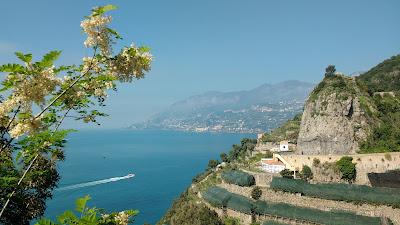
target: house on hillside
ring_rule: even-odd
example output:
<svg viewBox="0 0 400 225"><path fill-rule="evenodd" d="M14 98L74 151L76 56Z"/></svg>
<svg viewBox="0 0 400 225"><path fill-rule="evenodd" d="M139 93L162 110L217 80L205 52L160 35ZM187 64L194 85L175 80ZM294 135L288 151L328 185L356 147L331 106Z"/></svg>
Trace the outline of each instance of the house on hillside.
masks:
<svg viewBox="0 0 400 225"><path fill-rule="evenodd" d="M261 160L261 169L266 172L273 173L278 173L285 169L285 164L276 158L264 158L262 159Z"/></svg>
<svg viewBox="0 0 400 225"><path fill-rule="evenodd" d="M291 149L288 141L286 140L282 140L284 141L280 141L279 145L277 145L269 150L272 152L286 152L291 151Z"/></svg>

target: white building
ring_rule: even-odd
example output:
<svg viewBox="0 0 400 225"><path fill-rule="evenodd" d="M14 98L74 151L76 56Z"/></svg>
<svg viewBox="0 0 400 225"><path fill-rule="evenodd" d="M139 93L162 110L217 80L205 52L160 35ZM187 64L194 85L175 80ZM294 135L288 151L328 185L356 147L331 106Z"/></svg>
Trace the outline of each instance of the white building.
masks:
<svg viewBox="0 0 400 225"><path fill-rule="evenodd" d="M284 140L285 141L281 141L280 144L279 150L280 152L289 151L289 145L288 141Z"/></svg>
<svg viewBox="0 0 400 225"><path fill-rule="evenodd" d="M285 167L284 163L283 163L277 159L273 158L265 158L261 159L261 169L267 172L272 173L278 173L285 169Z"/></svg>

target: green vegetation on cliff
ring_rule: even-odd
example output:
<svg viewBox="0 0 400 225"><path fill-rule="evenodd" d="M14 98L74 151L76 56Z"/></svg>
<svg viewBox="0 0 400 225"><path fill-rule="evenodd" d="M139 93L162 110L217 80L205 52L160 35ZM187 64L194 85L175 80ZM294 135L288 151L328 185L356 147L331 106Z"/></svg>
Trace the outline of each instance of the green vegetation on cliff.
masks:
<svg viewBox="0 0 400 225"><path fill-rule="evenodd" d="M314 89L311 93L308 99L308 101L315 101L320 97L326 96L335 93L339 99L341 99L345 100L352 96L353 96L357 93L356 92L352 78L339 74L334 74L336 75L325 76L325 77Z"/></svg>
<svg viewBox="0 0 400 225"><path fill-rule="evenodd" d="M221 225L223 224L221 220L215 212L211 210L203 203L193 200L193 195L192 197L190 193L188 189L186 192L182 193L180 197L174 201L171 208L167 212L164 216L156 225L216 225Z"/></svg>
<svg viewBox="0 0 400 225"><path fill-rule="evenodd" d="M336 100L339 105L346 100L351 99L351 108L358 104L361 111L361 122L359 121L354 123L354 132L360 148L360 153L391 152L396 151L400 151L400 55L398 55L386 60L374 67L370 70L356 77L350 77L335 72L334 67L329 69L329 74L327 69L327 73L324 78L314 89L311 93L306 104L313 103L316 110L312 112L313 117L315 116L332 115L332 109L327 108L331 102ZM276 138L269 134L267 140ZM270 133L277 133L278 129ZM357 100L357 104L352 102ZM362 132L358 132L360 128ZM364 131L367 137L363 134Z"/></svg>
<svg viewBox="0 0 400 225"><path fill-rule="evenodd" d="M367 139L361 143L360 147L361 153L385 152L400 151L400 71L400 55L397 55L381 63L367 72L361 75L357 79L358 86L368 95L363 98L364 102L368 101L374 105L371 106L377 110L372 112L369 107L364 107L367 114L369 114L373 118L375 122L371 124L371 132Z"/></svg>
<svg viewBox="0 0 400 225"><path fill-rule="evenodd" d="M392 91L400 94L400 55L396 55L384 61L373 68L367 72L361 75L357 79L357 81L367 88L366 89L371 96L376 92L387 92Z"/></svg>
<svg viewBox="0 0 400 225"><path fill-rule="evenodd" d="M302 113L296 115L293 119L289 120L286 122L281 126L275 129L268 133L265 133L262 138L263 142L278 142L283 140L287 140L293 143L296 143L297 141L298 136L300 128L301 119Z"/></svg>

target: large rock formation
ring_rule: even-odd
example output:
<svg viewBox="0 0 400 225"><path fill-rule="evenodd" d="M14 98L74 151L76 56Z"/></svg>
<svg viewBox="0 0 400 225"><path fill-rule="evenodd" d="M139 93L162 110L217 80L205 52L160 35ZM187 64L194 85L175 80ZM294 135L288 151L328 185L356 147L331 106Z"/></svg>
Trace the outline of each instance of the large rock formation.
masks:
<svg viewBox="0 0 400 225"><path fill-rule="evenodd" d="M343 154L354 153L359 150L359 142L366 139L369 133L368 119L362 107L369 107L368 98L364 98L360 92L354 78L341 75L335 75L326 78L316 87L309 97L304 109L302 117L299 135L297 142L297 149L300 154Z"/></svg>

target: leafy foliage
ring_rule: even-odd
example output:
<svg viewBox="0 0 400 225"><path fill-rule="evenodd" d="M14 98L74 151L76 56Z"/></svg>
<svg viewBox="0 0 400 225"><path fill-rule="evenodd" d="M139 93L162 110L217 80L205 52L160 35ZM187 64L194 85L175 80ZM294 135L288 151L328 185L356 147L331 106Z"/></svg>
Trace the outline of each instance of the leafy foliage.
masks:
<svg viewBox="0 0 400 225"><path fill-rule="evenodd" d="M269 133L265 133L262 138L263 142L279 142L285 140L287 140L293 143L297 143L297 139L299 134L301 121L302 113L296 115L293 119L286 122L281 126L280 127L273 130Z"/></svg>
<svg viewBox="0 0 400 225"><path fill-rule="evenodd" d="M384 61L373 68L367 72L360 75L357 79L362 85L365 85L368 92L371 96L376 92L386 92L393 91L399 93L400 89L400 55L396 55Z"/></svg>
<svg viewBox="0 0 400 225"><path fill-rule="evenodd" d="M333 75L325 76L325 77L314 89L311 93L308 99L308 102L314 102L321 96L326 96L331 94L336 93L337 98L340 100L346 100L350 97L356 95L355 83L351 77L347 77L343 75L339 74L335 74Z"/></svg>
<svg viewBox="0 0 400 225"><path fill-rule="evenodd" d="M350 182L354 181L356 177L356 164L352 162L353 158L348 156L345 156L336 162L336 164L342 176L342 179L346 180Z"/></svg>
<svg viewBox="0 0 400 225"><path fill-rule="evenodd" d="M336 69L334 65L328 65L326 69L325 70L325 74L326 78L328 76L334 76L336 71Z"/></svg>
<svg viewBox="0 0 400 225"><path fill-rule="evenodd" d="M237 218L232 217L229 217L225 218L223 222L224 222L224 225L241 225L240 222L241 221Z"/></svg>
<svg viewBox="0 0 400 225"><path fill-rule="evenodd" d="M221 225L223 224L221 220L215 212L211 210L206 206L202 203L197 203L192 201L189 196L188 191L182 193L178 199L174 201L172 205L164 216L157 224L158 225L168 224L171 225Z"/></svg>
<svg viewBox="0 0 400 225"><path fill-rule="evenodd" d="M208 165L208 169L212 169L216 168L219 163L219 161L217 160L211 159L210 161L209 159Z"/></svg>
<svg viewBox="0 0 400 225"><path fill-rule="evenodd" d="M293 171L292 171L288 169L285 169L281 171L280 174L281 176L288 179L292 179L294 178L293 175Z"/></svg>
<svg viewBox="0 0 400 225"><path fill-rule="evenodd" d="M380 122L374 124L372 131L368 138L363 142L362 142L360 147L362 153L385 152L389 152L393 151L397 152L400 151L400 98L387 95L381 96L376 94L372 99L378 111L375 115Z"/></svg>
<svg viewBox="0 0 400 225"><path fill-rule="evenodd" d="M300 175L303 180L307 181L312 179L313 177L313 173L310 167L306 165L303 165L302 171L301 171Z"/></svg>
<svg viewBox="0 0 400 225"><path fill-rule="evenodd" d="M137 215L139 211L133 210L127 210L119 213L115 213L107 214L103 210L96 208L91 208L87 207L87 201L90 200L90 196L85 196L76 200L76 211L80 215L76 215L71 211L66 211L57 217L57 222L52 221L48 219L41 219L34 225L87 225L91 224L96 225L116 225L132 223L134 221L133 217Z"/></svg>
<svg viewBox="0 0 400 225"><path fill-rule="evenodd" d="M252 189L251 194L252 199L257 200L262 196L262 191L260 187L258 186L256 186Z"/></svg>
<svg viewBox="0 0 400 225"><path fill-rule="evenodd" d="M221 153L220 156L221 161L224 162L229 162L229 159L227 154L225 153Z"/></svg>
<svg viewBox="0 0 400 225"><path fill-rule="evenodd" d="M0 87L0 115L0 223L5 225L12 224L28 224L31 220L42 216L46 207L45 200L52 197L52 191L57 185L59 178L57 170L57 162L64 159L64 147L67 135L73 130L61 129L65 118L70 118L87 123L92 122L98 124L97 118L107 115L94 107L103 107L106 99L108 90L116 90L117 82L130 82L135 79L141 79L151 68L152 55L147 47L138 47L134 45L122 48L119 53L114 54L112 48L115 40L121 38L116 31L108 27L112 17L104 15L108 11L116 9L112 4L93 9L91 15L86 17L81 24L82 30L87 36L84 45L92 50L92 56L83 58L81 65L63 65L56 68L55 63L62 51L51 51L46 54L38 61L33 61L33 55L29 53L15 52L16 57L23 63L5 64L0 66L0 72L6 73ZM91 212L88 216L88 222L92 223L91 219L96 219L97 209L87 209L83 204L89 199L80 199L78 211L84 210L83 214ZM67 211L61 224L75 224L73 214ZM54 223L44 219L41 223L46 224ZM130 210L124 213L132 213Z"/></svg>
<svg viewBox="0 0 400 225"><path fill-rule="evenodd" d="M246 157L250 156L257 142L257 140L256 139L244 138L240 141L242 142L238 145L237 144L233 145L231 150L229 151L228 156L228 160L229 162L240 161L245 161Z"/></svg>

